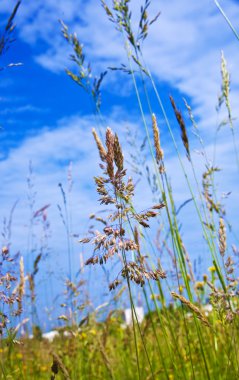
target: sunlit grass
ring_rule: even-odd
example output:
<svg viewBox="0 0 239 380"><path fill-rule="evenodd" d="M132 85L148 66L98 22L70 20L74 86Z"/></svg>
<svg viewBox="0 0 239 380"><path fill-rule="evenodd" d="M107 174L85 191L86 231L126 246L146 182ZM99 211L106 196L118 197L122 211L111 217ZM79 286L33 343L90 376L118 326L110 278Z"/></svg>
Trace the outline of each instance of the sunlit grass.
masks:
<svg viewBox="0 0 239 380"><path fill-rule="evenodd" d="M171 95L170 99L175 118L175 125L170 121L143 53L143 42L147 37L151 24L158 21L159 13L150 21L147 11L151 1L146 0L142 6L137 33L132 28L129 1L124 0L108 6L105 1L101 1L107 16L117 29L122 37L128 64L110 69L130 75L135 91L146 137L147 145L152 166L146 170L143 163L141 169L146 176L152 191L152 199L148 199L149 209L137 211L134 203L135 179L128 176L120 136L105 126L100 108L101 88L106 72L94 79L90 65L86 63L82 45L75 34L70 34L66 25L62 21L62 32L65 39L73 48L72 60L76 63L77 72L65 71L71 78L88 93L99 121L98 132L94 129L93 134L99 154L101 173L94 178L99 201L104 206L111 207L111 212L103 216L92 215L90 219L99 224L95 230L91 228L88 235L80 239L80 244L90 244L91 254L85 262L85 271L88 265L113 265L113 260L118 260L118 274L104 291L112 291L112 300L128 300L131 309L132 323L125 327L119 311L120 307L111 307L102 318L88 308L90 301L87 297L84 304L79 303L83 281L75 281L71 258L72 249L70 208L74 207L68 200L62 185L60 185L64 208L58 207L66 232L66 246L69 274L66 284L66 298L60 303L65 312L57 318L66 324L58 332L52 342L44 338L34 316L37 308L35 277L40 269L41 254L34 258L32 273L24 273L24 260L11 255L10 247L2 246L1 279L3 307L0 311L2 337L0 347L1 379L130 379L196 379L237 379L239 375L238 340L239 336L238 323L239 306L238 301L238 279L235 264L237 249L228 250L227 233L230 225L226 219L224 206L219 202L214 177L219 168L208 161L204 152L205 167L202 178L198 176L183 115ZM185 185L190 195L194 213L192 217L197 219L206 244L210 266L208 274L196 281L190 252L186 249L180 227L180 221L175 204L175 196L167 171L167 161L164 156L156 114L162 115L177 157ZM219 107L225 106L228 115L225 125L232 130L232 149L235 153L235 163L238 164L237 151L232 113L230 105L230 79L225 58L222 53L222 92L219 98ZM162 251L171 258L171 268L164 268L159 258L155 259L153 255L155 244L147 232L156 220L160 225L160 237L162 236ZM135 285L139 288L147 314L142 323L138 319L134 294ZM25 306L31 309L31 331L21 337L20 330L28 321L19 322ZM190 106L185 101L185 107L194 128L197 129ZM152 90L158 103L153 107L149 94ZM20 268L11 272L9 265L13 261ZM37 213L44 219L44 207ZM154 179L155 190L150 182L150 178ZM36 214L32 209L32 223ZM8 328L9 318L13 326ZM10 20L10 25L17 9ZM178 147L182 144L184 151Z"/></svg>

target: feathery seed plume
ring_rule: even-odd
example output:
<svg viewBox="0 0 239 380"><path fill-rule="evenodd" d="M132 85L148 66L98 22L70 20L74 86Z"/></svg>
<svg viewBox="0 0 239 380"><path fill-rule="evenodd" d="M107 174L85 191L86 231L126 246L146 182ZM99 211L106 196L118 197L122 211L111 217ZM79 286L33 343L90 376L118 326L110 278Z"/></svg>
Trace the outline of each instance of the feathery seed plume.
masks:
<svg viewBox="0 0 239 380"><path fill-rule="evenodd" d="M105 149L95 129L93 127L92 132L93 136L97 145L98 150L100 157L102 161L106 161L106 156L107 154Z"/></svg>
<svg viewBox="0 0 239 380"><path fill-rule="evenodd" d="M190 155L189 142L187 134L187 132L184 120L181 113L177 108L174 100L172 96L170 96L170 100L175 114L176 118L181 130L181 136L183 143L184 146L186 150L188 160L190 161L191 160Z"/></svg>
<svg viewBox="0 0 239 380"><path fill-rule="evenodd" d="M219 98L219 107L223 102L224 99L225 101L226 107L228 112L228 116L230 123L231 128L233 128L231 110L229 97L230 91L230 75L227 68L227 63L222 50L221 55L221 66L222 84L222 88L221 86L222 93L220 97Z"/></svg>
<svg viewBox="0 0 239 380"><path fill-rule="evenodd" d="M117 134L115 134L114 139L114 160L117 167L119 171L121 171L123 170L123 166L124 160L122 151Z"/></svg>
<svg viewBox="0 0 239 380"><path fill-rule="evenodd" d="M225 255L227 243L226 245L226 229L225 224L223 218L220 218L219 221L219 247L220 255L223 257Z"/></svg>
<svg viewBox="0 0 239 380"><path fill-rule="evenodd" d="M160 173L163 173L164 171L163 159L164 155L163 151L160 144L160 135L155 114L152 114L152 121L153 133L154 143L156 155L156 159L157 163L159 166Z"/></svg>
<svg viewBox="0 0 239 380"><path fill-rule="evenodd" d="M197 318L201 320L206 326L210 327L210 325L207 319L204 315L200 310L200 309L193 304L191 302L181 295L178 294L173 291L172 290L171 294L174 298L178 299L192 311L196 314Z"/></svg>
<svg viewBox="0 0 239 380"><path fill-rule="evenodd" d="M111 129L108 127L106 131L106 142L107 152L106 156L107 168L107 172L110 178L112 179L114 176L114 140L115 138L113 133Z"/></svg>

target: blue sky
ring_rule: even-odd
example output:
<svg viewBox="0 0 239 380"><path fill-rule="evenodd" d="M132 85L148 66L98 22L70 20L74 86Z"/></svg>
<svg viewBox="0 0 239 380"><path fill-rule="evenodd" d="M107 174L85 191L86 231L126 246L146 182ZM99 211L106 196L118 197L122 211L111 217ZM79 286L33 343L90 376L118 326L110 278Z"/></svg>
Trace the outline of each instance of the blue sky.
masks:
<svg viewBox="0 0 239 380"><path fill-rule="evenodd" d="M108 20L98 0L35 0L34 2L23 0L16 17L16 40L3 59L2 66L12 62L22 62L22 66L6 69L1 72L0 91L0 117L1 131L0 172L2 184L0 192L1 220L8 217L12 206L17 199L18 203L14 213L12 229L12 250L26 254L28 248L29 202L27 198L27 179L30 160L32 164L34 188L37 193L35 210L49 203L48 215L51 226L51 258L47 265L55 267L57 261L58 279L62 279L67 272L65 250L66 242L64 229L57 206L63 200L57 183L62 183L66 191L68 167L71 161L74 184L71 196L72 232L82 234L87 230L87 216L95 211L97 196L94 190L92 177L98 173L98 157L91 134L92 127L96 127L96 122L88 96L65 75L64 68L74 68L69 60L70 48L61 36L59 19L63 20L72 32L76 32L83 44L87 59L91 62L94 72L99 73L109 66L116 66L127 61L120 36ZM152 16L161 10L160 18L152 27L144 46L144 54L148 65L155 79L167 111L176 131L177 127L170 106L168 96L173 94L182 110L184 96L191 105L209 154L212 158L214 133L219 121L225 117L223 112L218 116L215 109L220 88L220 56L223 49L228 65L232 82L231 101L234 117L238 117L239 87L238 65L239 59L239 44L212 0L191 1L187 0L152 0L150 10ZM106 76L102 88L102 112L108 125L117 131L127 150L125 127L129 127L133 132L138 131L139 139L143 139L144 133L131 78L111 72ZM218 187L225 192L232 192L231 197L228 201L229 215L235 221L238 214L238 172L235 168L230 135L226 127L219 136L217 150L217 164L224 169L224 174L218 176ZM177 160L159 110L153 101L161 129L162 144L165 151L167 169L173 185L177 205L190 198L179 170ZM221 5L237 28L239 18L239 2L230 0L221 0ZM151 204L151 195L145 184L140 184L136 199L141 209ZM16 1L0 2L0 26L4 26ZM197 150L199 145L190 132L198 174L203 170ZM189 247L202 255L201 246L195 247L195 233L185 237ZM74 242L74 268L78 266L82 247ZM182 216L186 230L194 221L187 210ZM141 4L140 0L131 0L131 6L136 19ZM35 226L36 244L40 245L41 226ZM145 195L144 200L139 193L143 190Z"/></svg>

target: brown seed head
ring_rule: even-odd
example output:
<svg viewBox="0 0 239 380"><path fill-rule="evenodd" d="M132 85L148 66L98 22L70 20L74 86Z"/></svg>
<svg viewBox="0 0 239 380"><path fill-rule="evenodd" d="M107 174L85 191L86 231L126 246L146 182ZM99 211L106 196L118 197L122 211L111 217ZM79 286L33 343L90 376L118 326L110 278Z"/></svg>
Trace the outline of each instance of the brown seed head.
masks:
<svg viewBox="0 0 239 380"><path fill-rule="evenodd" d="M157 120L155 114L152 114L152 123L153 131L154 143L156 155L156 160L158 164L162 164L162 162L164 155L163 151L160 144L160 135L157 123Z"/></svg>
<svg viewBox="0 0 239 380"><path fill-rule="evenodd" d="M106 131L106 142L107 152L106 156L107 168L107 172L111 180L114 176L114 142L115 138L113 133L111 129L108 127Z"/></svg>
<svg viewBox="0 0 239 380"><path fill-rule="evenodd" d="M190 157L189 142L187 134L187 132L184 120L181 113L177 108L174 100L172 96L170 96L170 100L175 114L176 118L181 130L181 136L183 143L184 146L186 150L188 160L190 161Z"/></svg>
<svg viewBox="0 0 239 380"><path fill-rule="evenodd" d="M53 376L57 375L59 371L60 370L63 375L64 379L66 380L70 380L69 372L65 365L64 365L62 360L61 359L59 355L57 355L53 350L52 353L51 351L53 358L53 363L51 367L51 368L53 375ZM56 377L52 377L54 378Z"/></svg>
<svg viewBox="0 0 239 380"><path fill-rule="evenodd" d="M19 291L19 295L22 299L23 294L24 296L25 290L25 285L24 268L24 264L23 257L21 257L20 262L20 278Z"/></svg>
<svg viewBox="0 0 239 380"><path fill-rule="evenodd" d="M225 224L223 218L220 218L219 221L219 247L220 255L223 257L225 254L227 246L226 241L226 229Z"/></svg>
<svg viewBox="0 0 239 380"><path fill-rule="evenodd" d="M119 171L121 171L123 170L123 166L124 160L121 147L119 141L117 134L115 134L114 139L114 160L117 167Z"/></svg>
<svg viewBox="0 0 239 380"><path fill-rule="evenodd" d="M92 133L94 138L97 145L98 150L100 157L102 161L106 161L106 156L107 154L105 149L95 129L92 129Z"/></svg>
<svg viewBox="0 0 239 380"><path fill-rule="evenodd" d="M219 105L222 104L223 100L225 100L226 107L228 112L228 116L230 123L230 127L233 128L232 118L231 111L229 96L230 92L230 75L227 68L227 63L223 53L223 51L222 50L221 57L221 65L222 85L222 94L219 98Z"/></svg>
<svg viewBox="0 0 239 380"><path fill-rule="evenodd" d="M197 318L201 320L205 325L209 327L210 325L207 319L203 313L202 313L198 307L191 303L191 302L181 295L178 294L172 291L171 294L174 298L178 299L192 311L196 314Z"/></svg>

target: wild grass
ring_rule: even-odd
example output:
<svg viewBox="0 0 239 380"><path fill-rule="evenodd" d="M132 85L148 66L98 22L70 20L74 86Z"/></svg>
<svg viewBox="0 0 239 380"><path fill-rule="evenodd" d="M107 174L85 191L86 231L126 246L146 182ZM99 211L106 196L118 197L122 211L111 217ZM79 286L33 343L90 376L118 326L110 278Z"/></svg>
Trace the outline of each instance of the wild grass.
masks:
<svg viewBox="0 0 239 380"><path fill-rule="evenodd" d="M60 358L55 365L59 370L55 374L56 378L63 379L67 378L74 379L82 378L87 379L118 379L122 378L131 379L137 378L137 364L135 354L133 327L121 328L122 320L114 313L110 313L104 322L100 323L93 319L89 321L78 331L72 331L70 336L66 338L62 334L51 343L39 337L32 340L26 338L21 340L21 344L15 343L13 351L9 357L9 348L6 343L1 349L1 361L5 376L1 378L15 379L19 378L30 379L49 379L51 375L51 369L56 357ZM161 310L161 316L165 331L162 330L156 311L146 317L141 326L142 335L146 343L148 358L146 357L145 348L137 331L137 337L140 378L145 379L157 378L168 379L189 379L193 377L199 379L205 379L204 358L199 354L201 349L197 336L197 330L193 315L185 309L188 337L185 332L185 322L181 316L181 308L170 308L166 311ZM214 327L205 326L202 330L202 339L208 343L206 350L208 362L208 369L210 378L236 379L237 369L238 353L234 354L231 349L235 348L231 339L231 324L223 325L218 321L215 323L211 314L206 321ZM155 328L162 353L160 358L158 347L155 343ZM173 338L168 321L169 317L175 329ZM168 345L170 345L173 353L173 362L168 352ZM216 355L211 348L215 343L215 336L217 348ZM166 332L167 342L163 339ZM191 347L186 343L189 338ZM151 370L149 360L152 364ZM193 362L193 371L191 362Z"/></svg>
<svg viewBox="0 0 239 380"><path fill-rule="evenodd" d="M150 169L144 160L134 158L133 164L139 167L137 172L144 173L152 193L152 199L148 199L148 208L140 211L135 203L135 179L129 176L120 137L110 128L104 127L104 119L101 113L101 85L106 75L106 70L93 80L91 66L86 63L83 46L76 35L70 33L67 26L61 21L63 37L74 48L71 57L77 68L77 74L70 70L65 71L90 96L99 124L92 132L98 152L101 173L94 178L100 204L108 209L104 217L90 216L102 227L89 230L89 234L80 239L79 243L88 246L89 252L93 252L85 262L84 267L97 265L113 267L116 260L118 273L105 291L112 292L112 306L122 299L127 300L131 308L132 324L125 327L118 308L113 306L100 319L96 311L90 312L88 308L90 301L86 295L84 304L80 304L79 300L84 284L83 279L79 281L74 278L71 258L72 252L70 206L64 188L60 185L64 206L59 211L66 230L66 247L69 277L66 283L66 302L61 305L68 312L59 316L59 320L65 321L65 327L58 330L53 342L47 341L32 319L32 337L27 334L20 338L19 329L28 321L19 319L19 324L15 323L13 318L20 316L26 303L25 290L27 285L31 292L32 307L37 308L34 280L43 254L34 258L32 274L24 275L24 258L11 257L9 245L2 246L2 254L0 283L3 289L0 295L2 303L0 328L2 336L0 346L1 379L142 379L146 380L155 379L237 379L239 375L238 341L239 329L238 275L236 267L238 252L235 245L231 248L228 243L228 231L231 227L226 217L226 210L219 200L214 178L219 169L215 162L210 163L204 149L204 144L193 116L192 109L185 100L185 106L201 147L205 167L202 178L198 177L184 115L179 109L174 98L169 97L182 140L178 138L176 128L171 123L143 54L143 42L147 37L151 25L161 17L159 11L152 20L148 19L149 0L142 5L137 31L132 30L130 0L113 1L111 6L101 0L105 12L120 34L125 47L128 64L109 69L130 75L135 91L146 137L139 153L147 149L151 160ZM204 238L210 264L209 275L201 275L200 280L196 279L192 263L193 253L187 251L181 231L179 213L169 175L156 114L161 115L168 130L190 198L194 215L200 226L201 234ZM225 58L222 53L221 64L222 85L218 108L225 106L228 115L225 123L232 131L232 145L238 166L237 147L230 101L230 77ZM147 314L141 324L136 311L137 301L133 292L138 286ZM160 226L159 233L160 256L155 259L154 253L157 248L149 232L157 222ZM19 262L20 268L13 273L8 269L8 262ZM153 106L149 95L152 91L158 103ZM170 258L170 264L165 268L164 255ZM18 8L19 3L10 18L10 24ZM12 320L12 327L8 329L8 319ZM69 183L71 189L72 179L70 175ZM44 208L36 215L42 215Z"/></svg>

